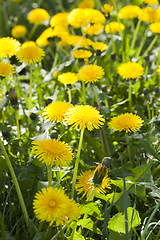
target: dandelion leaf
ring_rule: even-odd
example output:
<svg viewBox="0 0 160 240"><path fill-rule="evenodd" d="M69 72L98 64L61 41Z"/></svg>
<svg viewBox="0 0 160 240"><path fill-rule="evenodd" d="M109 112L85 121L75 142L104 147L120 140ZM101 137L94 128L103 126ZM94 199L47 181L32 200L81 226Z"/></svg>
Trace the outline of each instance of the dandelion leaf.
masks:
<svg viewBox="0 0 160 240"><path fill-rule="evenodd" d="M74 236L72 239L75 240L85 240L85 238L83 237L81 232L79 232L75 231ZM72 236L66 238L69 240L70 240Z"/></svg>
<svg viewBox="0 0 160 240"><path fill-rule="evenodd" d="M83 228L84 228L88 229L93 232L98 234L102 235L102 232L101 231L94 223L90 218L86 219L82 219L77 222L77 226L81 226L83 230Z"/></svg>
<svg viewBox="0 0 160 240"><path fill-rule="evenodd" d="M98 203L92 202L91 203L85 204L81 209L81 213L83 214L92 215L96 214L96 219L98 215L98 217L101 217L101 212L97 204Z"/></svg>

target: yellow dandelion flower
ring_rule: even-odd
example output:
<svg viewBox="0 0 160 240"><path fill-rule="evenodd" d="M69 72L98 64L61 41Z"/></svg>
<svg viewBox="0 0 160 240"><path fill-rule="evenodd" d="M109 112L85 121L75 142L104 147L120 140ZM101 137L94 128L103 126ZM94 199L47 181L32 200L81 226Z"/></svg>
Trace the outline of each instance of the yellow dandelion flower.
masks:
<svg viewBox="0 0 160 240"><path fill-rule="evenodd" d="M108 122L109 127L117 131L126 131L126 133L129 132L133 131L134 132L139 129L140 129L143 124L144 121L138 116L136 114L128 113L124 113L126 114L122 114L117 117L113 117L109 123Z"/></svg>
<svg viewBox="0 0 160 240"><path fill-rule="evenodd" d="M116 33L120 31L121 28L122 32L125 28L125 26L121 23L120 25L119 22L111 22L105 26L105 32L108 33L113 32L111 33Z"/></svg>
<svg viewBox="0 0 160 240"><path fill-rule="evenodd" d="M69 199L69 198L65 193L63 189L48 187L49 188L44 188L36 194L34 199L33 202L33 208L37 218L41 221L51 222L50 223L50 227L55 221L56 225L58 225L63 224L68 222L68 220L77 220L78 217L80 213L79 203L78 205L74 200Z"/></svg>
<svg viewBox="0 0 160 240"><path fill-rule="evenodd" d="M95 65L87 65L85 66L79 70L78 75L79 79L84 82L86 83L90 82L88 83L93 83L98 81L103 78L103 77L105 73L104 74L104 70L101 66Z"/></svg>
<svg viewBox="0 0 160 240"><path fill-rule="evenodd" d="M44 108L44 112L41 114L45 117L43 118L46 119L52 122L58 122L62 123L62 122L64 119L66 113L71 106L72 108L72 104L65 102L57 101L53 103L51 103Z"/></svg>
<svg viewBox="0 0 160 240"><path fill-rule="evenodd" d="M73 159L72 154L73 156L72 149L68 147L68 144L61 142L58 140L52 139L54 140L49 139L46 139L42 140L37 140L33 141L33 145L32 149L34 150L34 154L37 155L37 158L48 166L51 166L51 168L56 160L56 167L60 166L61 167L67 166Z"/></svg>
<svg viewBox="0 0 160 240"><path fill-rule="evenodd" d="M65 120L67 124L71 125L76 129L78 126L79 128L84 130L86 128L90 131L94 129L94 128L99 129L103 125L105 120L104 119L103 117L96 108L91 107L93 106L85 105L78 105L71 108L67 111Z"/></svg>
<svg viewBox="0 0 160 240"><path fill-rule="evenodd" d="M19 49L21 45L20 42L15 39L8 37L2 37L4 38L0 38L0 57L4 57L5 58L9 57L9 58L16 54Z"/></svg>
<svg viewBox="0 0 160 240"><path fill-rule="evenodd" d="M103 32L104 26L102 24L96 23L92 25L88 28L89 27L84 27L82 31L82 32L86 32L87 30L87 34L90 35L97 35Z"/></svg>
<svg viewBox="0 0 160 240"><path fill-rule="evenodd" d="M32 23L38 25L42 24L44 21L48 20L50 16L49 15L49 14L46 10L41 8L36 8L38 9L34 9L31 11L30 12L27 17L28 20Z"/></svg>
<svg viewBox="0 0 160 240"><path fill-rule="evenodd" d="M93 41L92 46L95 51L100 50L101 52L107 49L108 46L102 42L94 42Z"/></svg>
<svg viewBox="0 0 160 240"><path fill-rule="evenodd" d="M68 72L66 73L60 74L58 77L58 81L64 84L71 84L78 81L78 78L76 73Z"/></svg>
<svg viewBox="0 0 160 240"><path fill-rule="evenodd" d="M36 43L33 41L27 41L23 43L21 47L22 48L33 46L36 46Z"/></svg>
<svg viewBox="0 0 160 240"><path fill-rule="evenodd" d="M88 46L92 45L92 40L91 40L88 38L83 37L85 38L81 37L83 36L80 36L76 35L78 36L70 35L68 38L68 43L73 46L76 46L79 42L79 47L83 47L87 48Z"/></svg>
<svg viewBox="0 0 160 240"><path fill-rule="evenodd" d="M0 76L4 77L8 76L16 71L15 70L15 69L10 63L0 62Z"/></svg>
<svg viewBox="0 0 160 240"><path fill-rule="evenodd" d="M87 18L89 22L89 23L93 24L95 23L99 24L97 23L103 24L105 21L106 20L104 16L99 10L95 9L86 9L86 12Z"/></svg>
<svg viewBox="0 0 160 240"><path fill-rule="evenodd" d="M49 38L53 36L53 30L50 26L49 28L45 29L37 39L36 42L37 45L41 47L45 47L45 46L49 45L48 37Z"/></svg>
<svg viewBox="0 0 160 240"><path fill-rule="evenodd" d="M82 173L77 177L78 182L76 183L76 187L78 194L84 193L83 194L82 198L83 197L86 195L87 198L90 194L94 186L93 178L94 176L95 170L89 170ZM107 172L102 181L102 183L99 188L98 186L96 189L96 192L99 193L105 194L107 190L107 189L111 189L111 182L109 177L108 179L108 172Z"/></svg>
<svg viewBox="0 0 160 240"><path fill-rule="evenodd" d="M147 21L152 23L153 22L160 21L160 9L155 9L151 7L147 7L145 8L144 8L140 17L142 21Z"/></svg>
<svg viewBox="0 0 160 240"><path fill-rule="evenodd" d="M92 53L92 52L88 50L78 49L74 51L73 50L72 56L75 58L79 59L83 59L91 57Z"/></svg>
<svg viewBox="0 0 160 240"><path fill-rule="evenodd" d="M69 13L63 12L64 13L60 12L62 13L58 13L51 18L50 23L50 24L52 28L58 25L68 26L66 25L70 24L68 22L68 17Z"/></svg>
<svg viewBox="0 0 160 240"><path fill-rule="evenodd" d="M25 36L27 32L27 28L25 26L21 25L17 25L13 27L11 31L12 36L15 38L21 38L25 37Z"/></svg>
<svg viewBox="0 0 160 240"><path fill-rule="evenodd" d="M95 7L95 3L94 0L85 0L81 1L78 5L78 8L84 8L82 9L87 8L94 8Z"/></svg>
<svg viewBox="0 0 160 240"><path fill-rule="evenodd" d="M124 18L128 19L132 19L140 16L142 12L142 9L140 7L133 5L129 5L127 6L126 6L120 9L120 10L118 14L118 15L120 19Z"/></svg>
<svg viewBox="0 0 160 240"><path fill-rule="evenodd" d="M101 8L101 9L105 15L107 17L109 13L113 10L113 6L109 4L104 4Z"/></svg>
<svg viewBox="0 0 160 240"><path fill-rule="evenodd" d="M158 67L157 71L159 78L160 76L160 65L158 65Z"/></svg>
<svg viewBox="0 0 160 240"><path fill-rule="evenodd" d="M68 28L64 26L60 25L56 25L58 26L55 26L52 32L52 37L56 36L57 37L62 38L63 37L67 37L69 34Z"/></svg>
<svg viewBox="0 0 160 240"><path fill-rule="evenodd" d="M29 46L24 48L23 48L18 51L17 54L17 58L18 58L20 62L24 62L23 61L29 64L33 64L37 62L40 62L43 58L45 55L45 54L44 50L40 48L37 46Z"/></svg>
<svg viewBox="0 0 160 240"><path fill-rule="evenodd" d="M158 0L143 0L144 3L152 5L158 4Z"/></svg>
<svg viewBox="0 0 160 240"><path fill-rule="evenodd" d="M160 33L160 22L157 22L150 24L150 30L155 33Z"/></svg>
<svg viewBox="0 0 160 240"><path fill-rule="evenodd" d="M127 63L121 64L118 69L118 73L124 78L133 79L142 77L140 76L143 75L144 69L139 63L132 62L129 62Z"/></svg>

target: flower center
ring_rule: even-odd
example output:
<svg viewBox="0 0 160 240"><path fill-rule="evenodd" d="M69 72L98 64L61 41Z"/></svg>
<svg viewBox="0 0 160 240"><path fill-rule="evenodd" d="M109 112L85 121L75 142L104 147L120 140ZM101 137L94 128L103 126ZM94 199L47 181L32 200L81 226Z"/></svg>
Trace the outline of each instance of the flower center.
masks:
<svg viewBox="0 0 160 240"><path fill-rule="evenodd" d="M49 203L50 208L51 207L55 207L56 203L54 200L51 200Z"/></svg>

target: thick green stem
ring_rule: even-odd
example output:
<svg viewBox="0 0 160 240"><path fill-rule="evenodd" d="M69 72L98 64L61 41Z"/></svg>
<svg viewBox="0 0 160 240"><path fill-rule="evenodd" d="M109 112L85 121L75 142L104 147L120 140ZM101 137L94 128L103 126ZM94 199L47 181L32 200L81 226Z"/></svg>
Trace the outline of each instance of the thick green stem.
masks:
<svg viewBox="0 0 160 240"><path fill-rule="evenodd" d="M68 102L71 103L72 99L71 95L71 91L70 87L67 87L68 98Z"/></svg>
<svg viewBox="0 0 160 240"><path fill-rule="evenodd" d="M132 82L130 78L129 81L129 90L128 94L129 104L129 111L131 114L132 110Z"/></svg>
<svg viewBox="0 0 160 240"><path fill-rule="evenodd" d="M2 216L1 211L0 214L0 222L1 230L2 240L6 240L5 229L5 228Z"/></svg>
<svg viewBox="0 0 160 240"><path fill-rule="evenodd" d="M8 155L4 146L0 138L0 146L2 150L4 156L6 160L6 162L12 177L14 185L15 185L16 190L19 200L22 210L22 212L23 212L27 227L28 225L29 227L29 219L26 207L24 201L19 185L14 171L11 163L9 159Z"/></svg>
<svg viewBox="0 0 160 240"><path fill-rule="evenodd" d="M126 141L127 145L128 153L130 164L130 168L134 167L133 166L131 156L131 151L129 143L129 139L127 131L126 134ZM125 167L127 167L126 164L125 162Z"/></svg>
<svg viewBox="0 0 160 240"><path fill-rule="evenodd" d="M143 47L147 38L147 34L149 30L149 27L148 27L142 41L140 46L137 52L135 57L138 58L139 57Z"/></svg>
<svg viewBox="0 0 160 240"><path fill-rule="evenodd" d="M83 103L86 104L86 93L85 84L86 83L82 82L82 86L83 98Z"/></svg>
<svg viewBox="0 0 160 240"><path fill-rule="evenodd" d="M110 22L108 20L108 24L110 32L111 39L112 45L112 49L115 54L116 52L116 48L115 43L113 37L113 36L110 26Z"/></svg>
<svg viewBox="0 0 160 240"><path fill-rule="evenodd" d="M51 187L52 177L52 168L53 167L49 166L49 172L48 183L48 187Z"/></svg>
<svg viewBox="0 0 160 240"><path fill-rule="evenodd" d="M131 48L133 49L135 45L136 40L139 29L139 28L141 24L141 19L139 19L135 30L134 33L133 38L131 44Z"/></svg>
<svg viewBox="0 0 160 240"><path fill-rule="evenodd" d="M30 65L30 86L29 99L29 110L31 110L32 106L32 65Z"/></svg>
<svg viewBox="0 0 160 240"><path fill-rule="evenodd" d="M34 34L38 26L39 25L34 24L32 28L28 37L28 40L30 40Z"/></svg>
<svg viewBox="0 0 160 240"><path fill-rule="evenodd" d="M74 171L72 182L72 185L71 198L74 198L75 190L75 185L78 171L79 161L81 151L83 138L84 130L85 129L81 129L80 138L79 143L78 150L76 158L75 166Z"/></svg>
<svg viewBox="0 0 160 240"><path fill-rule="evenodd" d="M144 56L148 54L148 53L152 48L156 42L158 38L158 34L157 34L152 41L148 47L145 51L143 55Z"/></svg>
<svg viewBox="0 0 160 240"><path fill-rule="evenodd" d="M93 201L95 193L96 193L96 187L94 185L93 188L90 193L87 199L86 198L86 202Z"/></svg>
<svg viewBox="0 0 160 240"><path fill-rule="evenodd" d="M95 87L93 83L92 86L95 96L96 101L99 106L100 106L100 104L97 92Z"/></svg>
<svg viewBox="0 0 160 240"><path fill-rule="evenodd" d="M60 232L61 236L61 240L64 240L64 235L63 230L61 225L59 225Z"/></svg>
<svg viewBox="0 0 160 240"><path fill-rule="evenodd" d="M15 113L16 122L17 130L17 138L20 139L20 132L19 123L18 114L18 110L16 108Z"/></svg>

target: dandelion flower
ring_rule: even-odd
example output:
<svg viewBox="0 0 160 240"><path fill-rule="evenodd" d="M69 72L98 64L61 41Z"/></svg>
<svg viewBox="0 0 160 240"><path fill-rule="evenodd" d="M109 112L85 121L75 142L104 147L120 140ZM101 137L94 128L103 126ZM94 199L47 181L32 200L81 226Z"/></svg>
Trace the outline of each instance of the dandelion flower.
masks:
<svg viewBox="0 0 160 240"><path fill-rule="evenodd" d="M118 73L124 78L132 79L139 78L140 78L144 71L144 68L138 63L133 62L129 62L127 63L121 64L118 69Z"/></svg>
<svg viewBox="0 0 160 240"><path fill-rule="evenodd" d="M105 32L108 33L113 32L111 33L116 33L120 31L121 28L122 32L125 28L125 26L121 23L120 25L119 22L111 22L105 26Z"/></svg>
<svg viewBox="0 0 160 240"><path fill-rule="evenodd" d="M37 62L40 62L43 58L45 55L45 54L44 50L40 48L37 46L27 46L29 47L21 48L17 53L17 58L18 58L20 62L24 62L23 61L29 64L33 64Z"/></svg>
<svg viewBox="0 0 160 240"><path fill-rule="evenodd" d="M150 24L150 30L155 33L160 33L160 22L157 22Z"/></svg>
<svg viewBox="0 0 160 240"><path fill-rule="evenodd" d="M94 42L93 41L92 46L95 51L100 50L101 52L107 49L108 46L102 42Z"/></svg>
<svg viewBox="0 0 160 240"><path fill-rule="evenodd" d="M103 25L99 23L96 23L92 25L88 28L88 27L83 28L83 31L81 32L86 32L87 30L87 34L90 35L97 35L101 33L102 33L102 32L104 28L104 26Z"/></svg>
<svg viewBox="0 0 160 240"><path fill-rule="evenodd" d="M33 9L32 12L31 10L27 17L28 20L32 23L38 25L42 24L42 23L48 19L49 19L50 15L49 17L49 13L44 9L38 8L37 9Z"/></svg>
<svg viewBox="0 0 160 240"><path fill-rule="evenodd" d="M122 18L131 19L135 18L141 15L142 11L143 10L139 7L134 5L129 5L127 6L126 6L120 9L120 10L118 14L119 18L122 19Z"/></svg>
<svg viewBox="0 0 160 240"><path fill-rule="evenodd" d="M58 25L67 26L69 24L68 21L68 17L69 13L63 12L64 13L61 12L59 13L58 13L51 18L50 23L50 24L52 28Z"/></svg>
<svg viewBox="0 0 160 240"><path fill-rule="evenodd" d="M63 143L58 140L52 139L54 140L49 139L46 139L42 140L37 140L33 141L33 145L32 149L34 150L34 154L37 155L37 158L48 166L51 166L51 168L56 160L56 167L61 166L59 167L63 167L67 165L71 162L73 158L72 155L73 155L72 150L71 148L68 148L68 144Z"/></svg>
<svg viewBox="0 0 160 240"><path fill-rule="evenodd" d="M79 70L78 75L79 79L84 82L86 83L90 82L88 83L93 83L98 81L103 78L103 77L105 73L104 74L104 70L101 66L95 65L87 65L85 66Z"/></svg>
<svg viewBox="0 0 160 240"><path fill-rule="evenodd" d="M109 123L110 124L108 124L110 128L115 129L117 131L126 131L126 133L129 132L133 131L134 132L139 129L140 129L140 128L143 124L144 121L138 116L136 114L128 113L124 113L126 114L122 114L117 117L113 117Z"/></svg>
<svg viewBox="0 0 160 240"><path fill-rule="evenodd" d="M78 6L78 8L94 8L95 7L95 3L94 0L84 0L80 2Z"/></svg>
<svg viewBox="0 0 160 240"><path fill-rule="evenodd" d="M16 71L15 70L15 69L10 63L0 62L0 76L4 77L8 76Z"/></svg>
<svg viewBox="0 0 160 240"><path fill-rule="evenodd" d="M25 36L27 32L27 28L25 26L21 25L17 25L13 27L11 31L12 36L15 38L21 38L25 37Z"/></svg>
<svg viewBox="0 0 160 240"><path fill-rule="evenodd" d="M4 57L5 58L9 57L9 58L16 54L19 49L21 45L20 42L15 39L8 37L2 37L4 38L0 38L0 57Z"/></svg>
<svg viewBox="0 0 160 240"><path fill-rule="evenodd" d="M27 41L23 43L21 47L22 48L33 46L36 46L36 43L33 41Z"/></svg>
<svg viewBox="0 0 160 240"><path fill-rule="evenodd" d="M147 7L145 8L144 8L140 17L142 21L147 21L153 23L151 22L155 22L160 21L160 11L159 9L155 9L151 7Z"/></svg>
<svg viewBox="0 0 160 240"><path fill-rule="evenodd" d="M78 194L84 193L83 194L82 198L83 197L86 195L87 198L90 194L94 186L93 178L94 176L95 170L89 170L82 173L77 177L78 182L76 183L76 187ZM96 188L96 192L99 193L105 194L107 190L107 189L111 189L111 182L109 177L108 179L108 173L105 175L100 186Z"/></svg>
<svg viewBox="0 0 160 240"><path fill-rule="evenodd" d="M52 122L58 122L62 123L62 122L64 119L66 113L71 106L72 108L72 104L65 102L59 101L55 101L57 102L51 103L44 108L44 112L41 114L45 117L43 118L46 119Z"/></svg>
<svg viewBox="0 0 160 240"><path fill-rule="evenodd" d="M143 0L144 3L152 5L158 4L158 0Z"/></svg>
<svg viewBox="0 0 160 240"><path fill-rule="evenodd" d="M105 15L105 17L108 17L108 14L113 10L113 6L109 4L104 4L101 8L101 9Z"/></svg>
<svg viewBox="0 0 160 240"><path fill-rule="evenodd" d="M88 46L92 45L92 41L91 39L80 36L76 35L78 36L71 35L69 36L68 37L68 44L74 46L79 45L79 47L83 47L87 48Z"/></svg>
<svg viewBox="0 0 160 240"><path fill-rule="evenodd" d="M71 84L78 81L78 78L76 73L68 72L66 73L60 74L58 77L58 81L64 84ZM67 109L68 111L68 108Z"/></svg>
<svg viewBox="0 0 160 240"><path fill-rule="evenodd" d="M78 217L80 213L79 203L78 205L74 200L69 199L69 198L64 192L64 190L56 188L48 187L49 188L44 188L36 194L34 199L33 202L33 208L37 218L41 221L42 221L50 222L50 227L55 221L56 225L58 225L63 224L68 222L68 220L77 220Z"/></svg>
<svg viewBox="0 0 160 240"><path fill-rule="evenodd" d="M90 131L94 129L94 128L99 129L103 125L105 120L104 119L103 117L96 108L91 107L93 106L85 105L78 105L71 108L67 111L65 120L67 124L71 125L76 129L78 126L79 128L84 130L86 128Z"/></svg>
<svg viewBox="0 0 160 240"><path fill-rule="evenodd" d="M85 59L91 57L92 53L92 52L88 50L78 49L74 51L73 50L72 56L77 59Z"/></svg>

